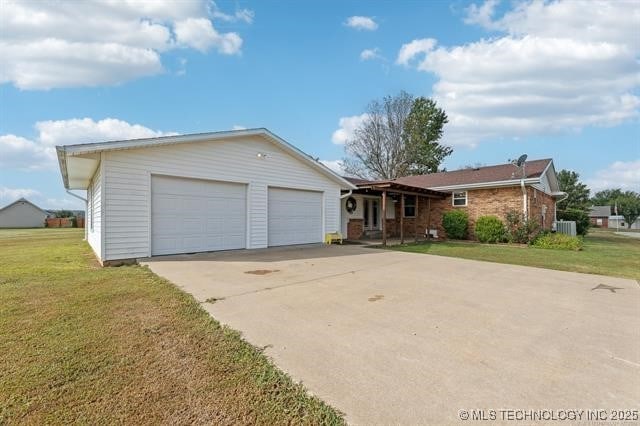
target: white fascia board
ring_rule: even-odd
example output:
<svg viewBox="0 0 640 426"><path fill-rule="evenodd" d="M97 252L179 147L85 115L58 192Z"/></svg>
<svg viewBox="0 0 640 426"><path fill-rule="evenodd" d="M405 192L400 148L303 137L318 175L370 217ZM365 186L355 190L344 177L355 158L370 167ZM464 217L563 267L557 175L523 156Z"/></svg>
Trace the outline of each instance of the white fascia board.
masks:
<svg viewBox="0 0 640 426"><path fill-rule="evenodd" d="M56 146L65 188L68 188L68 173L66 161L67 157L106 151L132 149L175 144L211 141L229 138L256 136L262 136L279 146L293 156L306 163L326 176L339 183L343 189L357 189L357 187L327 167L265 128L248 129L205 133L168 136L140 139L60 146Z"/></svg>
<svg viewBox="0 0 640 426"><path fill-rule="evenodd" d="M427 188L429 189L439 191L454 191L476 189L491 188L498 187L515 186L519 186L521 182L521 179L512 179L514 180L500 181L487 182L472 184L463 184L446 186L432 187ZM540 178L528 178L524 180L525 185L530 185L540 183Z"/></svg>

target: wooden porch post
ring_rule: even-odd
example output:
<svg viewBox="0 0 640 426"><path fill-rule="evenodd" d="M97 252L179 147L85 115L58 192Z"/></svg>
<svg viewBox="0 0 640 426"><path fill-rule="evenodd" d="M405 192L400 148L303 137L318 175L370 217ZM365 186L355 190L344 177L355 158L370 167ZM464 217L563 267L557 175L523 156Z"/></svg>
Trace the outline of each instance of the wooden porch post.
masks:
<svg viewBox="0 0 640 426"><path fill-rule="evenodd" d="M431 220L430 222L431 216L431 201L430 203L431 198L429 196L428 200L427 209L428 209L427 214L427 239L428 241L431 237L430 233L431 225Z"/></svg>
<svg viewBox="0 0 640 426"><path fill-rule="evenodd" d="M415 197L415 207L414 228L414 235L415 241L417 244L418 240L418 228L419 208L419 197L417 194Z"/></svg>
<svg viewBox="0 0 640 426"><path fill-rule="evenodd" d="M405 196L403 192L401 195L400 221L400 240L401 244L404 244L404 222L403 220L404 216L405 200Z"/></svg>
<svg viewBox="0 0 640 426"><path fill-rule="evenodd" d="M387 245L386 224L386 207L387 201L386 190L383 190L382 193L382 236L383 238L382 245L385 246Z"/></svg>

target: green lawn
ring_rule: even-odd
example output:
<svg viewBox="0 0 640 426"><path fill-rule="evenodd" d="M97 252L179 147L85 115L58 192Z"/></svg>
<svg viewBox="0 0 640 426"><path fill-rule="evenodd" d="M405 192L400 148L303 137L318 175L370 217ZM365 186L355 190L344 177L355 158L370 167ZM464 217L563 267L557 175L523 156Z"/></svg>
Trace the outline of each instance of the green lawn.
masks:
<svg viewBox="0 0 640 426"><path fill-rule="evenodd" d="M615 276L640 280L640 239L616 235L612 231L593 229L585 238L583 251L554 250L529 247L519 247L500 245L489 245L470 242L458 242L454 241L410 244L390 247L395 250L495 262L538 267L577 272Z"/></svg>
<svg viewBox="0 0 640 426"><path fill-rule="evenodd" d="M143 267L100 268L82 237L82 229L41 229L37 230L0 230L0 423L113 423L146 424L169 423L254 424L344 424L342 417L275 368L259 350L244 342L236 332L222 327L205 312L194 299Z"/></svg>

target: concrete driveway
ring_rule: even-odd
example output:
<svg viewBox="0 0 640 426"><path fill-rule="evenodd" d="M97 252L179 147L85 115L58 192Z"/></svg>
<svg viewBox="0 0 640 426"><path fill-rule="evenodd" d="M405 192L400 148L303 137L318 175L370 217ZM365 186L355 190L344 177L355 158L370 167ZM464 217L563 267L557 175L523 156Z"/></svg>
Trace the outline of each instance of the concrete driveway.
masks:
<svg viewBox="0 0 640 426"><path fill-rule="evenodd" d="M356 246L303 247L162 257L146 262L152 270L193 294L216 319L241 332L250 343L264 348L277 365L319 397L346 414L348 422L356 424L446 424L459 422L460 410L484 410L636 409L640 408L640 286L632 280L373 249Z"/></svg>

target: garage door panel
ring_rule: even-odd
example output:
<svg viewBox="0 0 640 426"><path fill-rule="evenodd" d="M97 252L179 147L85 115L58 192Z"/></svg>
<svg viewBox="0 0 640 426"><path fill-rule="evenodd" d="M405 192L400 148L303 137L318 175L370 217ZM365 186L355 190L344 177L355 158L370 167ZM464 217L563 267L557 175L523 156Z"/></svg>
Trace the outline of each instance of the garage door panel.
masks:
<svg viewBox="0 0 640 426"><path fill-rule="evenodd" d="M246 185L229 183L159 176L152 176L152 254L157 255L246 248Z"/></svg>
<svg viewBox="0 0 640 426"><path fill-rule="evenodd" d="M269 246L315 243L322 241L322 192L277 188L269 188L268 193L268 242Z"/></svg>

